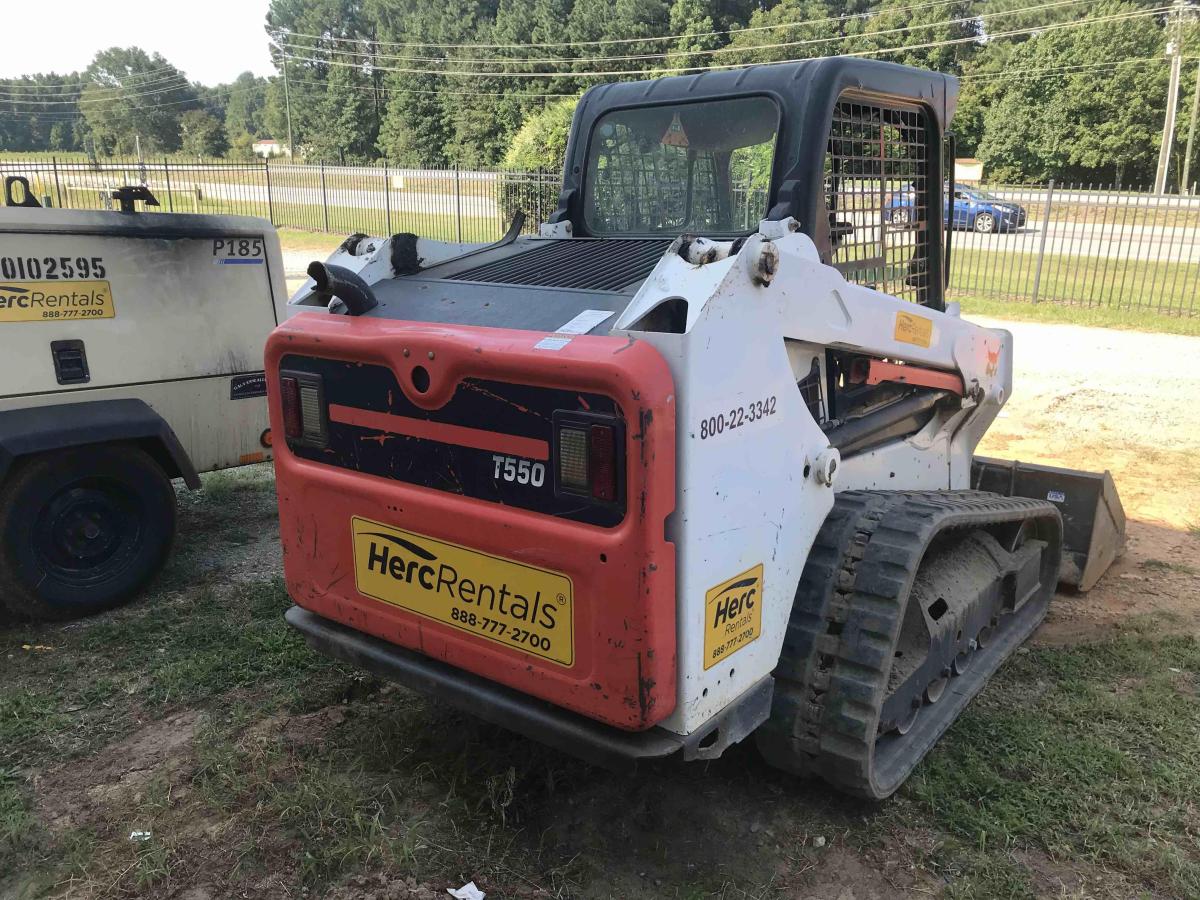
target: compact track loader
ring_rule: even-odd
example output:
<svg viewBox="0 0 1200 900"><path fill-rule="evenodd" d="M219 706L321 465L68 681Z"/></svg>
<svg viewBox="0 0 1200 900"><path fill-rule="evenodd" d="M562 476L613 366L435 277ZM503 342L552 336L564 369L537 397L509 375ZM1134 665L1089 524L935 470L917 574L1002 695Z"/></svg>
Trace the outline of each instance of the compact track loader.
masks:
<svg viewBox="0 0 1200 900"><path fill-rule="evenodd" d="M295 314L270 337L266 359L287 585L296 605L286 617L318 650L436 695L492 721L603 764L671 755L709 760L753 732L769 762L875 799L891 795L994 672L1040 622L1060 576L1064 519L1055 501L971 490L974 449L1012 391L1012 336L965 322L943 301L950 245L944 226L945 132L958 93L954 78L887 63L835 58L592 88L580 101L573 121L558 209L535 236L520 236L521 221L492 246L448 244L407 235L350 237L291 300ZM895 225L884 217L893 190L914 196L910 221Z"/></svg>

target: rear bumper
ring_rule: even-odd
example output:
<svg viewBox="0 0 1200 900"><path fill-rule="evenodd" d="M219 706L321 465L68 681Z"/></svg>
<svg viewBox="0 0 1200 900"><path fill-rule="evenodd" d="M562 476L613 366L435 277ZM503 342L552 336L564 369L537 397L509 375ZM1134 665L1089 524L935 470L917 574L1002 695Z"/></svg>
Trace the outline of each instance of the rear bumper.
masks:
<svg viewBox="0 0 1200 900"><path fill-rule="evenodd" d="M769 677L748 690L700 732L684 737L657 727L641 732L623 731L417 653L328 620L295 605L285 613L286 622L303 635L311 648L325 655L439 699L483 719L605 768L623 769L640 759L662 758L683 751L684 759L711 759L755 729L769 715L773 682Z"/></svg>

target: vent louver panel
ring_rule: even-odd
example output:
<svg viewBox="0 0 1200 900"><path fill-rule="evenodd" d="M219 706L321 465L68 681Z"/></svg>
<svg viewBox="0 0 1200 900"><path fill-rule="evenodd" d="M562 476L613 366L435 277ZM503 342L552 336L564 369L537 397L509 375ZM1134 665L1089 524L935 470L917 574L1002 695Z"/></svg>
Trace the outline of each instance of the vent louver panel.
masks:
<svg viewBox="0 0 1200 900"><path fill-rule="evenodd" d="M526 252L487 263L448 277L453 280L587 290L616 291L645 279L672 242L659 239L569 239L551 241Z"/></svg>

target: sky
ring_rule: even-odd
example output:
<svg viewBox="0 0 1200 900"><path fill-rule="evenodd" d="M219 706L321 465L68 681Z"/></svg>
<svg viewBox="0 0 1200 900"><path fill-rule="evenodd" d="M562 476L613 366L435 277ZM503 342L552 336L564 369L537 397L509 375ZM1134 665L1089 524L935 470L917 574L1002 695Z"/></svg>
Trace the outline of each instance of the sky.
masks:
<svg viewBox="0 0 1200 900"><path fill-rule="evenodd" d="M97 51L114 46L138 46L150 53L157 52L185 73L189 80L211 85L230 82L245 70L260 75L274 74L263 28L269 0L208 0L184 2L177 0L42 0L36 3L2 0L5 39L0 58L0 78L53 71L62 74L85 69Z"/></svg>

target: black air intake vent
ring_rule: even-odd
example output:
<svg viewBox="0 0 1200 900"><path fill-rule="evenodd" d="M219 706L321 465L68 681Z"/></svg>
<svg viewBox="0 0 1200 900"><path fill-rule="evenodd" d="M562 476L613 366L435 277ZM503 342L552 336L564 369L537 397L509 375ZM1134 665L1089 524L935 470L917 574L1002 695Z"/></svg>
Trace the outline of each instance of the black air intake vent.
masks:
<svg viewBox="0 0 1200 900"><path fill-rule="evenodd" d="M549 241L531 250L490 262L448 277L453 280L589 290L616 291L645 279L670 245L670 241L658 239L563 239Z"/></svg>

